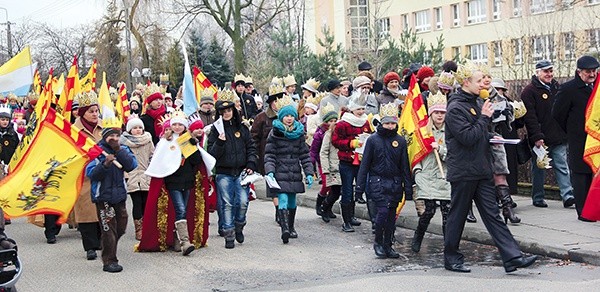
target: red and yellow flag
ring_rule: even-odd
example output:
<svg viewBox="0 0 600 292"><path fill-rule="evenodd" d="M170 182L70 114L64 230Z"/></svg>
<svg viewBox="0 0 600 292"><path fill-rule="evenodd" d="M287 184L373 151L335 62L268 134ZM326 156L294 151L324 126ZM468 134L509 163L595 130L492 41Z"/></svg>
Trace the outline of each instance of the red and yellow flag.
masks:
<svg viewBox="0 0 600 292"><path fill-rule="evenodd" d="M217 98L217 94L218 90L210 81L200 70L200 69L195 66L193 68L193 76L195 92L196 98L198 102L199 105L202 95L203 90L206 88L212 89L215 102Z"/></svg>
<svg viewBox="0 0 600 292"><path fill-rule="evenodd" d="M585 115L585 131L587 132L587 136L584 151L583 158L592 169L593 173L597 173L600 166L600 95L600 91L598 91L598 86L600 82L597 82L587 105Z"/></svg>
<svg viewBox="0 0 600 292"><path fill-rule="evenodd" d="M36 67L35 73L34 71L33 87L33 91L38 94L40 94L43 88L43 84L40 75L39 71Z"/></svg>
<svg viewBox="0 0 600 292"><path fill-rule="evenodd" d="M83 92L87 92L89 91L96 90L96 85L97 65L97 61L98 60L94 59L93 63L88 72L84 77L80 79L81 88Z"/></svg>
<svg viewBox="0 0 600 292"><path fill-rule="evenodd" d="M118 89L118 96L116 101L115 110L116 117L121 121L123 125L126 125L129 117L130 115L130 111L129 102L127 98L126 87L125 83L122 83Z"/></svg>
<svg viewBox="0 0 600 292"><path fill-rule="evenodd" d="M71 114L72 105L75 95L81 92L81 86L79 83L78 65L77 60L77 56L75 56L71 67L66 78L63 91L61 92L60 97L57 103L56 111L62 115L68 120L70 120Z"/></svg>
<svg viewBox="0 0 600 292"><path fill-rule="evenodd" d="M84 168L88 162L102 153L102 149L78 129L74 127L63 117L50 108L45 117L41 122L30 144L9 175L0 182L0 206L9 217L19 217L38 214L55 214L60 216L58 223L65 222L80 192L84 177Z"/></svg>
<svg viewBox="0 0 600 292"><path fill-rule="evenodd" d="M408 92L405 102L404 108L401 114L398 125L398 133L404 137L407 143L409 160L411 169L427 155L432 151L431 143L434 142L433 134L427 129L428 117L420 90L414 75L412 75Z"/></svg>

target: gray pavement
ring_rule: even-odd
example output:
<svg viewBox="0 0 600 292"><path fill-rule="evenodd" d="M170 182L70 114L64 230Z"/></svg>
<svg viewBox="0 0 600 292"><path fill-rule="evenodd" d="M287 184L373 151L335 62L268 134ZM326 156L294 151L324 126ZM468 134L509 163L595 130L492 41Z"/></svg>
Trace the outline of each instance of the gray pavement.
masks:
<svg viewBox="0 0 600 292"><path fill-rule="evenodd" d="M530 197L514 196L514 200L518 205L515 213L523 220L518 224L507 223L510 230L524 252L596 265L600 265L600 222L583 222L578 220L574 207L564 208L561 201L547 200L548 208L533 207ZM492 240L480 219L477 223L466 223L462 239L492 245ZM414 230L419 222L413 202L408 200L397 221L397 226ZM314 208L317 194L320 185L316 185L306 193L298 196L301 205ZM431 222L428 232L442 235L441 216L438 212ZM366 205L357 204L356 216L367 220L368 216ZM477 219L481 218L473 205ZM335 212L339 212L339 205L335 207Z"/></svg>

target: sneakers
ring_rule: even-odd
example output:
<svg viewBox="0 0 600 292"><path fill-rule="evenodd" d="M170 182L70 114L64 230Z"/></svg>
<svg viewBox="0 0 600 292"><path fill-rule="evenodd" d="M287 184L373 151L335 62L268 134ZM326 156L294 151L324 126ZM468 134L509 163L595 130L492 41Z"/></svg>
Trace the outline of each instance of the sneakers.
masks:
<svg viewBox="0 0 600 292"><path fill-rule="evenodd" d="M57 241L56 237L50 237L52 238L47 238L47 243L50 244L55 244Z"/></svg>
<svg viewBox="0 0 600 292"><path fill-rule="evenodd" d="M548 207L548 205L543 199L542 201L534 202L533 203L533 204L535 207L544 208Z"/></svg>
<svg viewBox="0 0 600 292"><path fill-rule="evenodd" d="M563 202L563 206L564 208L568 208L574 205L575 203L575 199L573 197L569 197L568 199Z"/></svg>
<svg viewBox="0 0 600 292"><path fill-rule="evenodd" d="M86 252L87 260L95 260L97 258L97 254L95 250L89 250Z"/></svg>
<svg viewBox="0 0 600 292"><path fill-rule="evenodd" d="M116 263L111 263L107 265L104 265L103 267L103 271L111 273L117 273L122 271L123 269L124 268L120 265Z"/></svg>

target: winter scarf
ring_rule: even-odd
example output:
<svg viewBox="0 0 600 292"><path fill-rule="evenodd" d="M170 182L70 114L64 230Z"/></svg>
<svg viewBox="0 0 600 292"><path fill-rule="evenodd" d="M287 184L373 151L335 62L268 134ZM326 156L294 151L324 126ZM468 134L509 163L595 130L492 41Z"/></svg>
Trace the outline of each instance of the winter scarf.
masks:
<svg viewBox="0 0 600 292"><path fill-rule="evenodd" d="M299 138L304 136L304 126L298 121L294 120L294 123L289 127L285 126L279 119L273 121L273 128L283 133L286 138L291 140L295 140Z"/></svg>
<svg viewBox="0 0 600 292"><path fill-rule="evenodd" d="M85 129L89 131L91 133L93 133L98 123L92 123L83 118L83 116L81 116L81 122Z"/></svg>
<svg viewBox="0 0 600 292"><path fill-rule="evenodd" d="M155 133L161 133L162 131L162 126L160 125L159 118L166 114L166 108L164 105L157 109L148 108L146 111L146 114L153 118L154 122L154 127Z"/></svg>
<svg viewBox="0 0 600 292"><path fill-rule="evenodd" d="M365 114L359 117L356 116L350 112L345 112L342 116L341 120L348 122L351 126L356 127L361 127L367 122L368 116Z"/></svg>
<svg viewBox="0 0 600 292"><path fill-rule="evenodd" d="M123 132L120 138L120 142L121 144L129 147L130 148L134 148L141 147L147 144L152 142L152 137L150 133L145 131L142 135L138 136L131 135L131 134L127 132Z"/></svg>

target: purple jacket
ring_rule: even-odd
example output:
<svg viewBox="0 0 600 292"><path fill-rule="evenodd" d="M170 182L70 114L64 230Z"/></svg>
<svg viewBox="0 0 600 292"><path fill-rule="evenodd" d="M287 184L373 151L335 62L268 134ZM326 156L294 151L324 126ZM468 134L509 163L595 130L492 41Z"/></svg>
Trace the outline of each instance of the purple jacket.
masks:
<svg viewBox="0 0 600 292"><path fill-rule="evenodd" d="M310 152L311 162L314 163L319 163L320 165L320 151L325 133L328 129L328 125L327 124L323 124L319 126L318 126L313 137L313 140L310 148Z"/></svg>

